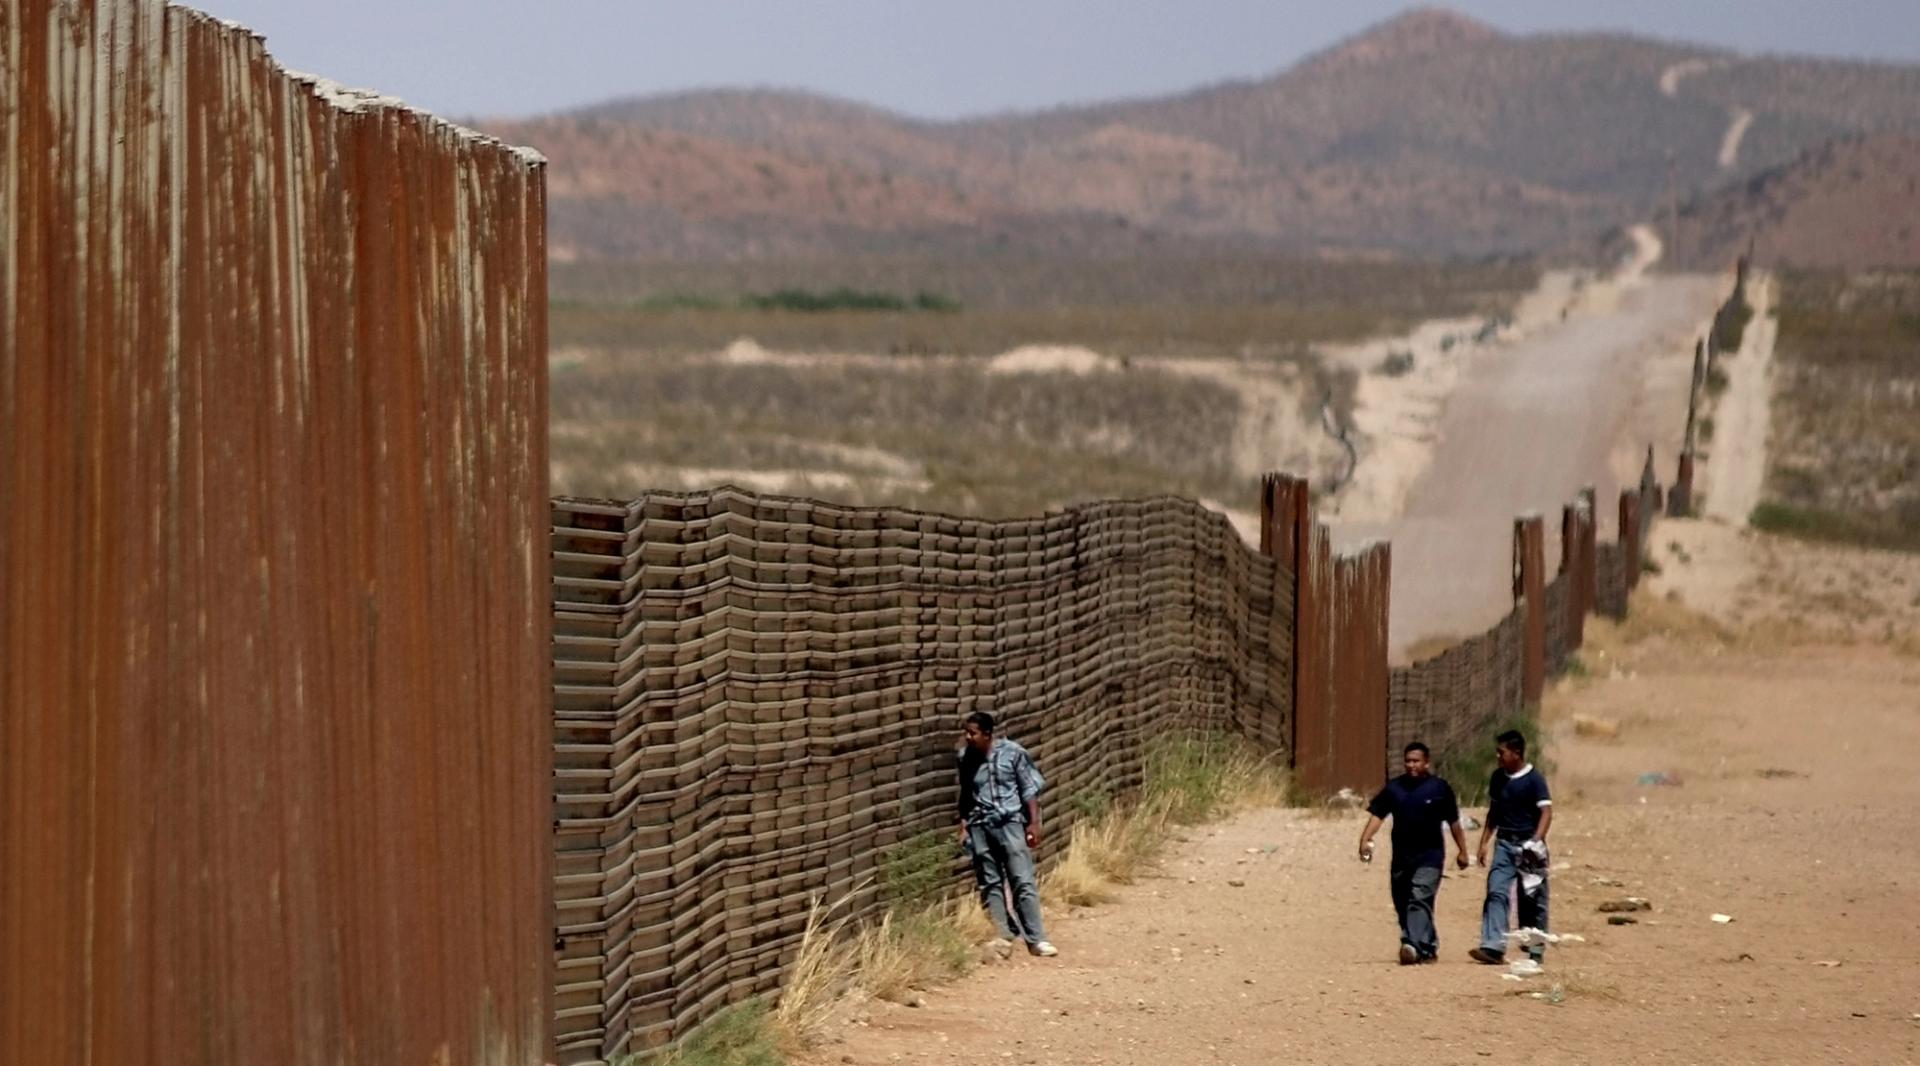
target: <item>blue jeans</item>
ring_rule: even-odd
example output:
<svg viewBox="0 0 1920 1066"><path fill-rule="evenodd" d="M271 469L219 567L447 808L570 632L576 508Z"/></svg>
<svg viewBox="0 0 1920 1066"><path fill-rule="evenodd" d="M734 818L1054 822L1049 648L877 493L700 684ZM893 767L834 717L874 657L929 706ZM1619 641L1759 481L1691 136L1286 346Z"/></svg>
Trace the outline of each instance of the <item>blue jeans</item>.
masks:
<svg viewBox="0 0 1920 1066"><path fill-rule="evenodd" d="M1513 894L1518 893L1518 917L1522 927L1548 931L1549 881L1544 878L1535 893L1529 895L1519 887L1517 864L1523 841L1496 839L1487 881L1487 891L1484 905L1481 947L1494 953L1504 953L1507 948L1509 902ZM1535 946L1529 953L1537 959L1544 953L1544 947Z"/></svg>
<svg viewBox="0 0 1920 1066"><path fill-rule="evenodd" d="M971 859L980 896L1000 936L1010 940L1024 938L1027 943L1035 944L1045 940L1040 913L1035 862L1025 840L1026 826L1016 819L995 827L969 821L966 849ZM1020 929L1017 933L1011 923L1006 896L1010 884Z"/></svg>
<svg viewBox="0 0 1920 1066"><path fill-rule="evenodd" d="M1391 893L1401 932L1401 941L1413 947L1421 958L1433 958L1437 953L1437 937L1433 917L1434 900L1442 877L1442 870L1436 866L1420 866L1402 869L1396 868L1390 872Z"/></svg>

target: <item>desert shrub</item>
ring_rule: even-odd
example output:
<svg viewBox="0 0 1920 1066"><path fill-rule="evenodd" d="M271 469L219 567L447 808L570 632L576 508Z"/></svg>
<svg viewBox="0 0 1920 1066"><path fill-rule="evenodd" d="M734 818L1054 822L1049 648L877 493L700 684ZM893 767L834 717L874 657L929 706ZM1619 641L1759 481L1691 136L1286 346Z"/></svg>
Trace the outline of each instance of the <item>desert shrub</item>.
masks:
<svg viewBox="0 0 1920 1066"><path fill-rule="evenodd" d="M1444 776L1453 787L1462 806L1478 806L1486 803L1491 776L1497 765L1495 737L1509 730L1518 730L1527 740L1527 760L1546 773L1551 773L1551 759L1544 745L1544 733L1535 714L1525 710L1509 712L1471 738L1433 753L1435 772Z"/></svg>
<svg viewBox="0 0 1920 1066"><path fill-rule="evenodd" d="M1788 272L1780 278L1781 300L1765 502L1751 517L1755 525L1801 538L1909 549L1920 547L1920 272L1857 274Z"/></svg>

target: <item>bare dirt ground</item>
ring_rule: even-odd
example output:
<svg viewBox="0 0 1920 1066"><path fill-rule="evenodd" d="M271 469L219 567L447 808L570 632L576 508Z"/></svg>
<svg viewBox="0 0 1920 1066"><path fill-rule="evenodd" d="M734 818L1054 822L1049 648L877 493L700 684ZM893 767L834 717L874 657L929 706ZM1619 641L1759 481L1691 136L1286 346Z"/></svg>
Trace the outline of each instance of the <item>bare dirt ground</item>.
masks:
<svg viewBox="0 0 1920 1066"><path fill-rule="evenodd" d="M1510 529L1513 516L1530 511L1554 516L1582 485L1594 485L1603 503L1636 478L1648 444L1653 444L1665 478L1683 432L1692 346L1730 282L1711 275L1647 275L1644 268L1659 257L1658 241L1643 228L1635 234L1642 254L1616 277L1586 285L1575 297L1566 315L1511 342L1473 355L1448 393L1431 433L1430 454L1397 511L1388 515L1340 510L1332 520L1336 538L1343 546L1385 537L1394 545L1390 643L1398 658L1422 639L1480 632L1510 610ZM1403 476L1362 462L1361 479ZM1549 568L1557 564L1557 538L1549 537ZM1602 506L1602 535L1612 527Z"/></svg>
<svg viewBox="0 0 1920 1066"><path fill-rule="evenodd" d="M1714 1063L1920 1062L1920 848L1920 778L1910 767L1920 736L1920 646L1884 643L1870 626L1848 639L1839 628L1858 606L1803 619L1804 588L1771 585L1761 565L1790 563L1804 584L1862 589L1871 574L1920 594L1920 560L1777 543L1703 521L1660 525L1661 577L1642 592L1637 617L1624 628L1594 623L1583 656L1589 673L1550 692L1546 715L1555 794L1553 928L1586 939L1550 950L1546 975L1517 981L1470 961L1483 882L1479 871L1449 872L1439 897L1440 964L1399 968L1384 863L1364 867L1352 857L1361 815L1264 809L1191 834L1113 906L1047 916L1060 959L1017 958L925 995L919 1008L877 1003L809 1064L975 1064L1394 1063L1399 1062ZM1610 926L1596 906L1630 894L1652 902L1635 925ZM1670 595L1742 611L1740 627L1674 607ZM1913 633L1920 607L1887 597L1904 633ZM1613 737L1579 735L1574 716L1608 725ZM1667 544L1695 544L1684 562Z"/></svg>

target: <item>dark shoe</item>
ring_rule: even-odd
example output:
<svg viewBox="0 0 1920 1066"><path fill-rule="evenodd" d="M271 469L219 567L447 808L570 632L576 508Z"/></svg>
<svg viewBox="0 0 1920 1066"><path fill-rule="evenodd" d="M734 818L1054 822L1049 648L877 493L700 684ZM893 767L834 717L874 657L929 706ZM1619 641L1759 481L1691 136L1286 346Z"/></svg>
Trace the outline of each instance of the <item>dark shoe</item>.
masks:
<svg viewBox="0 0 1920 1066"><path fill-rule="evenodd" d="M1469 951L1470 958L1477 962L1488 965L1501 965L1504 961L1503 953L1495 952L1482 947L1476 947Z"/></svg>
<svg viewBox="0 0 1920 1066"><path fill-rule="evenodd" d="M1419 952L1411 944L1403 943L1399 949L1398 958L1400 965L1406 966L1414 965L1420 961Z"/></svg>

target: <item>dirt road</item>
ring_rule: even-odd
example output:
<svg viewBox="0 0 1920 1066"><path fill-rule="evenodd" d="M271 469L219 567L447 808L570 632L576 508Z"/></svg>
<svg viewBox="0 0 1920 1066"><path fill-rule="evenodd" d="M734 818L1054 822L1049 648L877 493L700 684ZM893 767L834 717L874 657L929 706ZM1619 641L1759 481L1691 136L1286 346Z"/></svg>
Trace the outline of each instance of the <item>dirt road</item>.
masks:
<svg viewBox="0 0 1920 1066"><path fill-rule="evenodd" d="M1566 1063L1920 1063L1920 928L1911 909L1920 889L1920 778L1909 765L1920 740L1920 657L1876 643L1783 648L1751 636L1721 640L1696 623L1670 626L1650 607L1631 633L1599 624L1585 654L1592 676L1551 693L1547 710L1556 797L1553 928L1586 939L1549 952L1547 975L1516 982L1469 960L1483 883L1478 871L1449 875L1439 895L1440 964L1399 968L1384 863L1365 868L1352 857L1361 817L1286 810L1254 811L1179 844L1160 870L1107 908L1048 916L1060 959L1018 958L926 995L922 1008L881 1004L810 1064L1061 1064L1475 1063L1494 1060ZM1636 925L1610 927L1596 905L1628 894L1652 901ZM1568 725L1577 713L1614 724L1614 739L1582 738ZM1894 576L1920 594L1920 568ZM1641 785L1649 772L1679 784Z"/></svg>
<svg viewBox="0 0 1920 1066"><path fill-rule="evenodd" d="M1670 463L1683 430L1692 341L1702 330L1727 284L1715 276L1637 276L1594 287L1564 320L1472 358L1446 401L1428 464L1406 493L1403 509L1392 521L1332 522L1338 544L1385 537L1394 545L1390 641L1397 655L1423 638L1468 636L1492 625L1510 608L1511 520L1520 512L1537 511L1553 517L1582 485L1595 484L1602 502L1616 498L1619 484L1636 477L1646 444L1654 443L1661 463ZM1557 542L1550 549L1549 567L1557 564ZM1602 513L1602 531L1612 528L1607 514Z"/></svg>

